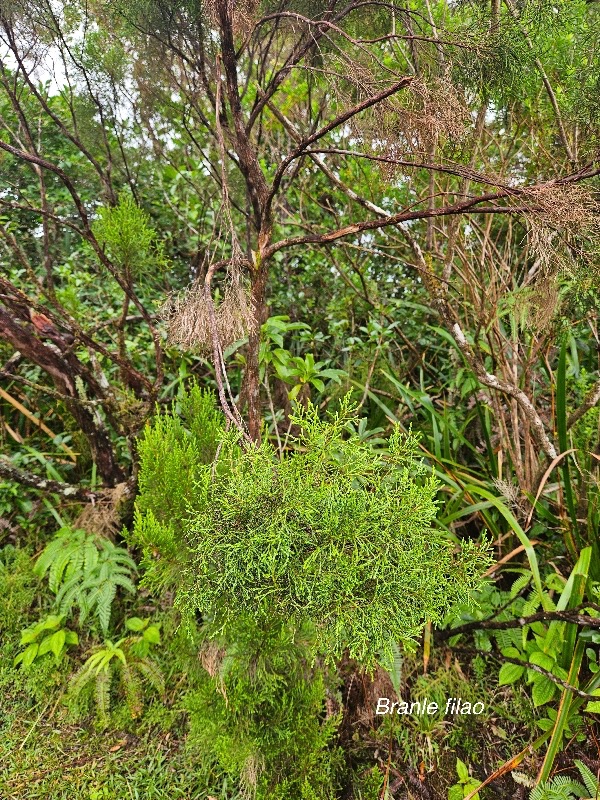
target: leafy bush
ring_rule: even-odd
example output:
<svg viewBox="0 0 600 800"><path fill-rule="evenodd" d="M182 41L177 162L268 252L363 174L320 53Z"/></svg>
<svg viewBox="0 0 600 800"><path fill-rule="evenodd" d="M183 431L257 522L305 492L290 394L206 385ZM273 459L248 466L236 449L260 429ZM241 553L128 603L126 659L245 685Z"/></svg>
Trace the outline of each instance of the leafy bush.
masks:
<svg viewBox="0 0 600 800"><path fill-rule="evenodd" d="M269 442L243 451L234 431L225 431L211 396L194 389L178 398L179 411L195 407L196 417L159 416L147 426L140 443L140 487L132 542L144 546L146 577L153 587L177 583L177 603L188 619L190 631L196 629L196 611L202 613L200 660L205 669L184 701L190 716L190 738L202 754L258 799L333 797L342 784L343 758L335 740L339 719L328 700L338 689L327 665L346 650L367 668L397 652L397 640L411 646L426 619L440 619L454 601L468 602L487 558L482 550L467 544L459 551L434 525L437 485L417 458L417 439L396 430L384 449L376 450L348 424L355 418L347 401L333 417L321 422L313 405L292 419L301 432L290 454L280 458ZM215 462L217 440L222 444Z"/></svg>
<svg viewBox="0 0 600 800"><path fill-rule="evenodd" d="M112 259L125 273L129 279L133 276L149 276L156 272L166 269L168 263L164 255L162 245L151 226L149 216L138 206L130 193L124 191L119 198L118 204L114 207L106 206L100 207L98 211L99 216L93 224L93 231L100 244L104 246Z"/></svg>
<svg viewBox="0 0 600 800"><path fill-rule="evenodd" d="M235 779L248 795L260 800L285 800L289 798L331 800L337 796L343 769L343 755L335 740L339 716L325 713L327 693L336 690L329 673L309 667L309 633L295 631L280 620L273 619L260 625L248 614L244 614L232 625L228 639L207 637L200 651L200 657L206 671L204 679L185 697L185 706L190 716L189 743L206 759L216 760L220 768Z"/></svg>
<svg viewBox="0 0 600 800"><path fill-rule="evenodd" d="M388 452L375 452L356 435L345 436L352 410L346 405L328 421L320 421L314 406L292 419L302 430L292 454L280 460L269 442L241 453L234 433L223 434L223 447L217 471L207 467L200 472L195 498L202 497L202 505L187 525L189 556L186 587L177 600L183 611L198 610L213 617L217 628L224 631L249 608L259 624L275 615L299 627L308 621L316 631L316 649L330 658L340 657L346 647L352 657L370 668L379 657L391 656L394 640L412 645L426 620L439 621L455 601L469 602L470 591L477 586L485 557L482 550L467 543L457 552L443 533L432 527L436 511L436 479L423 477L423 467L417 459L417 440L396 430L390 439Z"/></svg>
<svg viewBox="0 0 600 800"><path fill-rule="evenodd" d="M142 547L144 554L143 566L145 584L159 590L167 584L180 581L180 563L186 558L183 539L183 526L190 509L197 507L196 483L204 466L211 463L216 453L218 436L223 424L222 415L216 410L214 395L192 384L188 391L184 391L174 403L170 414L157 414L152 423L147 425L138 443L140 466L134 532L131 543Z"/></svg>

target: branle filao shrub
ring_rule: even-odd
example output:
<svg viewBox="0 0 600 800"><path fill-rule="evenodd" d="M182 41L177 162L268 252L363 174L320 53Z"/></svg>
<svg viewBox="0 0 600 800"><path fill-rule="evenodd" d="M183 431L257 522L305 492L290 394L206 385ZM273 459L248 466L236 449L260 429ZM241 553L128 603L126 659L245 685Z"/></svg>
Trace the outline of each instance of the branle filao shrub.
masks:
<svg viewBox="0 0 600 800"><path fill-rule="evenodd" d="M267 440L258 446L241 447L238 432L221 430L217 462L199 466L188 454L203 449L181 431L159 466L142 443L142 483L154 485L154 510L141 498L146 512L137 514L137 534L150 547L170 537L179 541L177 548L167 541L166 551L179 559L177 606L186 614L199 612L217 634L225 637L240 617L250 613L258 624L276 616L298 630L308 624L313 630L315 652L332 661L346 652L367 668L390 656L394 641L411 647L426 620L439 621L456 602L469 602L470 593L478 584L487 559L485 550L466 541L459 549L435 525L437 484L419 459L417 437L394 430L386 450L376 451L347 430L354 409L344 400L338 412L322 421L315 406L299 410L293 420L299 431L290 452L282 458ZM194 473L194 491L180 520L160 520L160 501L149 471L169 472L169 459L181 469L181 451L188 452L187 462ZM174 420L173 429L182 427Z"/></svg>

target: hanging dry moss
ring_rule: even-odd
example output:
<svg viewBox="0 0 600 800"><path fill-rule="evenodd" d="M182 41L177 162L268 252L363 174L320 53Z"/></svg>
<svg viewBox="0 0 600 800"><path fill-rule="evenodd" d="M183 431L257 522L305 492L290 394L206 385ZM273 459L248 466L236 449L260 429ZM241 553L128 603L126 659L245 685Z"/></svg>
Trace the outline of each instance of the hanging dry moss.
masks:
<svg viewBox="0 0 600 800"><path fill-rule="evenodd" d="M256 12L259 6L258 0L235 0L235 2L229 2L234 36L247 36L251 31L254 23ZM215 0L204 0L203 6L211 21L216 25L218 24L218 18Z"/></svg>
<svg viewBox="0 0 600 800"><path fill-rule="evenodd" d="M573 233L581 233L594 227L598 222L598 204L593 193L589 188L580 185L548 183L543 185L528 187L519 195L519 203L524 200L532 205L535 210L527 214L528 224L539 227L540 225L557 230L563 230Z"/></svg>
<svg viewBox="0 0 600 800"><path fill-rule="evenodd" d="M210 318L212 297L207 297L204 280L197 280L182 294L171 297L163 307L162 314L168 324L168 342L187 350L192 350L202 353L211 353L213 349L212 327ZM249 291L238 267L229 268L220 302L214 304L214 314L220 346L224 348L248 335L256 326L253 303Z"/></svg>
<svg viewBox="0 0 600 800"><path fill-rule="evenodd" d="M378 104L367 113L352 120L353 135L389 159L404 159L409 155L429 153L434 146L450 141L460 141L467 135L471 120L464 98L448 78L440 77L427 82L416 77L405 90ZM399 170L392 164L382 168L386 178L392 179ZM370 86L371 92L382 90L380 86L376 89Z"/></svg>

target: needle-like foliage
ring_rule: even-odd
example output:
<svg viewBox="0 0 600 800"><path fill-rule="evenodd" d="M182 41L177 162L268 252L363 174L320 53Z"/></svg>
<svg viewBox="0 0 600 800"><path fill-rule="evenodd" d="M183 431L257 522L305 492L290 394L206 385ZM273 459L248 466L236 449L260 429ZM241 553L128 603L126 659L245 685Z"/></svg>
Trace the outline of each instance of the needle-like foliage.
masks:
<svg viewBox="0 0 600 800"><path fill-rule="evenodd" d="M369 668L382 655L390 656L395 640L411 646L426 620L439 620L455 601L468 602L470 590L477 585L485 555L467 543L457 552L444 534L432 525L437 511L435 478L424 476L424 469L417 457L417 439L394 431L387 452L377 452L345 430L353 411L345 402L339 413L322 422L314 405L293 419L301 430L292 454L280 459L269 443L241 452L235 433L224 434L219 469L204 467L197 488L203 507L188 520L186 534L189 551L186 588L179 593L180 608L212 616L213 624L225 634L241 614L250 612L258 623L276 615L299 627L308 622L315 628L316 650L329 658L339 658L344 650Z"/></svg>

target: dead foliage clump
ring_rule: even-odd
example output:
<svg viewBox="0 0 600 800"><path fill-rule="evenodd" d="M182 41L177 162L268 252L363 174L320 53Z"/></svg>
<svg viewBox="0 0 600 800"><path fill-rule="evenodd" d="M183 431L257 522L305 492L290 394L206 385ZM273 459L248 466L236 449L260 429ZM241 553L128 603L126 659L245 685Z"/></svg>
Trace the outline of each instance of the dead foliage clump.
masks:
<svg viewBox="0 0 600 800"><path fill-rule="evenodd" d="M163 307L162 315L167 321L169 343L187 350L192 350L205 354L213 353L213 325L211 319L213 313L220 347L225 348L234 342L245 337L255 329L256 322L253 303L248 289L238 269L231 269L225 282L222 297L218 303L214 303L211 295L207 293L204 281L196 281L182 294L171 297Z"/></svg>
<svg viewBox="0 0 600 800"><path fill-rule="evenodd" d="M437 144L448 140L459 141L465 137L471 123L471 118L463 96L449 78L441 76L426 82L420 79L413 80L402 99L406 103L398 115L396 126L397 144L404 145L410 150L417 152L428 152Z"/></svg>
<svg viewBox="0 0 600 800"><path fill-rule="evenodd" d="M251 31L254 24L256 12L259 6L258 0L228 0L229 7L228 11L231 16L232 26L234 36L247 36ZM205 0L204 4L204 9L212 23L218 25L218 17L215 0Z"/></svg>
<svg viewBox="0 0 600 800"><path fill-rule="evenodd" d="M383 169L384 176L391 180L398 170L392 161L405 159L407 155L429 154L433 148L448 141L460 141L466 136L471 120L463 97L448 78L438 77L427 82L416 77L406 89L374 106L369 112L352 120L353 133L360 141L367 142L376 152L391 160Z"/></svg>
<svg viewBox="0 0 600 800"><path fill-rule="evenodd" d="M112 538L120 531L123 505L130 495L130 488L125 481L111 488L104 488L99 491L95 500L87 504L72 524L74 529L81 529L91 534L96 534L103 537Z"/></svg>
<svg viewBox="0 0 600 800"><path fill-rule="evenodd" d="M556 275L548 275L535 282L529 301L529 311L528 318L531 328L535 331L540 333L546 330L554 319L560 303L560 296L558 280Z"/></svg>
<svg viewBox="0 0 600 800"><path fill-rule="evenodd" d="M513 483L500 478L495 478L493 481L494 485L498 492L506 501L510 507L515 509L519 507L520 493L519 488Z"/></svg>
<svg viewBox="0 0 600 800"><path fill-rule="evenodd" d="M585 248L583 243L597 238L599 221L598 206L594 193L587 187L577 185L548 183L543 185L525 188L517 193L514 199L520 206L524 204L530 208L523 212L527 231L528 246L536 261L535 270L538 276L528 299L529 316L532 325L541 329L547 326L548 321L553 318L559 302L559 291L557 276L572 267L574 256L583 255Z"/></svg>
<svg viewBox="0 0 600 800"><path fill-rule="evenodd" d="M207 640L203 644L198 654L199 659L202 666L210 676L211 678L215 678L219 673L225 657L226 653L225 649L219 645L214 641Z"/></svg>
<svg viewBox="0 0 600 800"><path fill-rule="evenodd" d="M518 195L519 203L525 202L531 205L532 210L526 213L528 223L534 227L544 227L576 233L581 233L596 227L598 223L598 204L593 193L588 187L572 184L564 184L549 183L525 188Z"/></svg>
<svg viewBox="0 0 600 800"><path fill-rule="evenodd" d="M260 775L264 770L264 759L261 754L256 753L249 756L246 760L241 771L240 780L242 796L249 799L255 795L256 789Z"/></svg>

